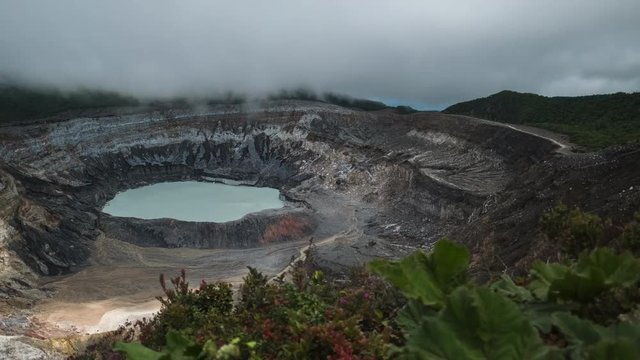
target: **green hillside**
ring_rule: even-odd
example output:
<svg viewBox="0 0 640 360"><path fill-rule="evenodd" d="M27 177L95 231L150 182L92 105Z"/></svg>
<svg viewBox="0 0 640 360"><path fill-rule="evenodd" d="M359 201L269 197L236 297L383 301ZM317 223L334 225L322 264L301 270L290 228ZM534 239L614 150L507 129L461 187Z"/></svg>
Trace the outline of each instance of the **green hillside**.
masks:
<svg viewBox="0 0 640 360"><path fill-rule="evenodd" d="M16 85L0 84L0 124L16 123L49 117L67 111L76 110L147 105L155 109L187 108L195 104L204 103L210 105L241 104L249 100L246 95L230 93L219 96L214 96L192 99L184 97L153 99L139 99L114 92L89 89L70 91L64 91L48 88L35 88ZM401 114L413 113L418 111L408 106L390 106L378 101L355 98L344 95L329 93L318 95L311 91L300 89L295 90L282 90L267 96L267 100L303 100L323 102L366 111L391 110Z"/></svg>
<svg viewBox="0 0 640 360"><path fill-rule="evenodd" d="M64 92L54 89L39 89L16 86L0 86L0 123L17 122L50 116L64 111L97 108L138 105L138 100L112 92L94 90L83 90Z"/></svg>
<svg viewBox="0 0 640 360"><path fill-rule="evenodd" d="M547 129L568 135L571 141L591 149L601 148L613 145L640 141L640 93L622 93L574 97L547 97L534 94L503 91L487 97L456 104L444 110L445 113L465 115L502 122L518 124L525 124Z"/></svg>

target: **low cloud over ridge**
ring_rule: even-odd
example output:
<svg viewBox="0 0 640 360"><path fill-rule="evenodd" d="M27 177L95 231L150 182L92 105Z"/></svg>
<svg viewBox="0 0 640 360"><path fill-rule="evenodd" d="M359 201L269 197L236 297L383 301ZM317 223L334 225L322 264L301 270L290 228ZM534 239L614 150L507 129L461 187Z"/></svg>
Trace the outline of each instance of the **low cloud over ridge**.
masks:
<svg viewBox="0 0 640 360"><path fill-rule="evenodd" d="M575 95L640 90L640 2L636 0L602 1L597 0L537 1L512 0L439 2L433 1L281 1L70 1L16 1L0 3L0 76L30 84L59 86L64 88L95 87L147 96L167 96L181 94L208 94L227 91L256 93L303 86L319 91L332 91L355 96L433 106L441 106L507 89L554 95Z"/></svg>

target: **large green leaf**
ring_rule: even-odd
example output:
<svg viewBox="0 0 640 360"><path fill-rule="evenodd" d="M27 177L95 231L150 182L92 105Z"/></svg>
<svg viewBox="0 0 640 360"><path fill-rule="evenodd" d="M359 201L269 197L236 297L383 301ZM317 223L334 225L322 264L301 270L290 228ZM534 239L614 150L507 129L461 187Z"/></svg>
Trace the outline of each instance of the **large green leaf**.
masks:
<svg viewBox="0 0 640 360"><path fill-rule="evenodd" d="M568 313L557 313L553 315L553 324L564 336L570 345L567 349L568 354L571 358L580 359L637 359L640 352L640 324L620 323L606 328Z"/></svg>
<svg viewBox="0 0 640 360"><path fill-rule="evenodd" d="M564 277L570 268L564 265L555 263L549 264L537 261L533 265L530 273L533 279L528 287L535 296L540 299L545 300L549 297L549 288L553 282Z"/></svg>
<svg viewBox="0 0 640 360"><path fill-rule="evenodd" d="M534 297L529 289L516 285L511 278L507 274L503 274L499 280L490 285L490 289L508 297L516 301L521 302L526 302L533 301Z"/></svg>
<svg viewBox="0 0 640 360"><path fill-rule="evenodd" d="M591 322L568 313L557 313L552 316L554 326L556 326L570 344L577 346L589 345L594 344L602 338L606 332L605 328Z"/></svg>
<svg viewBox="0 0 640 360"><path fill-rule="evenodd" d="M188 338L179 332L175 331L170 331L165 335L166 341L166 350L169 352L171 360L186 360L195 359L200 354L202 350L202 346L196 344Z"/></svg>
<svg viewBox="0 0 640 360"><path fill-rule="evenodd" d="M547 358L552 355L551 349L543 344L536 330L514 302L486 288L471 289L466 287L460 287L449 295L444 308L435 316L426 317L421 325L408 334L404 357L424 359L538 359Z"/></svg>
<svg viewBox="0 0 640 360"><path fill-rule="evenodd" d="M537 302L521 304L522 311L531 322L533 326L543 333L547 334L551 332L553 324L552 315L558 312L565 312L575 310L578 306L574 303Z"/></svg>
<svg viewBox="0 0 640 360"><path fill-rule="evenodd" d="M129 360L192 360L197 358L203 353L203 347L198 345L182 334L176 331L168 331L165 337L166 341L166 345L163 352L157 352L139 343L116 343L113 350L124 352Z"/></svg>
<svg viewBox="0 0 640 360"><path fill-rule="evenodd" d="M501 278L489 286L490 289L499 293L518 303L521 309L525 315L537 329L545 333L550 333L552 325L551 316L555 312L573 310L576 306L572 303L562 303L539 301L539 297L534 296L535 292L535 286L533 290L529 288L516 285L510 277L503 273ZM545 295L549 285L541 283L540 288L544 291ZM558 269L551 268L550 271L558 271Z"/></svg>
<svg viewBox="0 0 640 360"><path fill-rule="evenodd" d="M369 269L381 275L398 288L409 298L420 300L423 304L441 306L444 302L445 296L458 286L465 283L467 279L466 274L470 254L466 248L455 244L447 240L440 240L435 246L433 251L428 255L421 251L417 251L399 261L377 260L369 263Z"/></svg>
<svg viewBox="0 0 640 360"><path fill-rule="evenodd" d="M629 253L616 254L611 248L598 248L589 253L582 253L577 262L571 266L556 264L547 264L540 262L535 263L531 272L533 280L529 286L530 290L540 299L544 300L548 299L552 300L559 299L571 300L581 302L587 302L606 290L615 287L628 287L640 280L640 262Z"/></svg>
<svg viewBox="0 0 640 360"><path fill-rule="evenodd" d="M115 344L114 349L115 351L124 352L126 355L128 360L157 360L170 359L168 355L169 354L157 352L148 348L143 345L139 343L125 343L119 342Z"/></svg>
<svg viewBox="0 0 640 360"><path fill-rule="evenodd" d="M441 288L448 292L447 290L451 290L466 281L466 272L469 264L470 256L468 249L466 247L458 245L444 238L436 243L433 251L429 257L429 264Z"/></svg>
<svg viewBox="0 0 640 360"><path fill-rule="evenodd" d="M586 355L588 359L599 360L612 360L616 359L625 360L637 360L640 356L637 342L627 339L617 339L615 340L602 340L587 350L587 354Z"/></svg>
<svg viewBox="0 0 640 360"><path fill-rule="evenodd" d="M610 286L630 286L640 279L640 261L634 258L630 252L624 252L620 254L616 254L613 249L607 248L599 248L592 251L588 256L584 255L579 257L578 261L575 268L575 272L583 277L592 278L603 278L604 284Z"/></svg>
<svg viewBox="0 0 640 360"><path fill-rule="evenodd" d="M399 311L395 320L402 329L406 332L410 332L421 325L425 318L437 314L437 311L432 307L430 307L415 299L409 299L404 307Z"/></svg>

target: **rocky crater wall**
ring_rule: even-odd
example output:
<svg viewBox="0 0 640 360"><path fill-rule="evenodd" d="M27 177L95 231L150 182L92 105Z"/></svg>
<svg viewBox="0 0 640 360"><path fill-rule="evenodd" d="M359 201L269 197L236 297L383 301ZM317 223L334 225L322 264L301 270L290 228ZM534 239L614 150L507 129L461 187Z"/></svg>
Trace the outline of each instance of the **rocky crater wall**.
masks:
<svg viewBox="0 0 640 360"><path fill-rule="evenodd" d="M425 246L454 229L477 220L487 209L487 202L508 187L515 177L530 167L555 158L555 145L536 136L438 113L399 115L390 111L361 112L321 103L284 101L249 105L242 107L215 107L202 110L79 118L57 123L0 128L0 174L5 185L0 191L0 197L13 199L2 209L2 219L18 234L5 245L35 271L47 275L63 274L82 267L90 255L93 242L100 233L143 246L216 248L244 248L309 237L323 238L355 225L359 235L351 237L358 252L368 246L370 256L383 255L370 245L362 246L358 241L372 244L382 240L392 243ZM99 211L118 191L161 181L192 180L222 180L280 188L290 204L283 210L254 214L237 221L222 224L182 222L168 219L148 220L111 217ZM350 223L345 220L346 208L360 210Z"/></svg>

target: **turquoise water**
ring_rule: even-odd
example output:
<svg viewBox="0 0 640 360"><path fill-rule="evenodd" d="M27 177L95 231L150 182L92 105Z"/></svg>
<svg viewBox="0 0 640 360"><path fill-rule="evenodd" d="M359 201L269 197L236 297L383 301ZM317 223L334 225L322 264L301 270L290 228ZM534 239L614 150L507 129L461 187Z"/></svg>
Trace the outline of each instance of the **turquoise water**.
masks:
<svg viewBox="0 0 640 360"><path fill-rule="evenodd" d="M102 211L113 216L142 218L142 219L172 218L178 220L207 222L225 222L239 219L247 214L267 209L274 209L283 207L283 203L279 198L279 191L272 188L241 186L191 181L177 182L159 183L129 190L119 193L105 205Z"/></svg>

